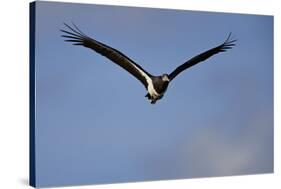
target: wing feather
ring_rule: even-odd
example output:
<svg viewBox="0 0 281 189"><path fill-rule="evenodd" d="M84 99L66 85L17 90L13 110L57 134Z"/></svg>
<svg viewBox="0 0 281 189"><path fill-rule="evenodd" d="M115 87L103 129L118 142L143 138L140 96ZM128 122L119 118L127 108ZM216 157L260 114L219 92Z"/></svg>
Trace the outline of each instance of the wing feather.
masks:
<svg viewBox="0 0 281 189"><path fill-rule="evenodd" d="M73 24L74 28L73 28L67 24L63 23L69 30L70 31L64 30L60 30L65 34L60 36L66 38L65 42L73 42L73 45L80 45L91 49L98 53L107 58L118 65L123 68L131 74L136 78L147 88L148 82L149 81L152 75L146 71L139 65L125 55L121 52L98 41L85 35L75 24Z"/></svg>
<svg viewBox="0 0 281 189"><path fill-rule="evenodd" d="M225 41L220 45L202 53L194 57L187 61L183 64L176 68L173 72L169 74L169 77L170 81L172 80L179 74L183 71L203 61L204 61L212 56L221 52L225 52L226 50L231 49L234 45L235 47L235 42L238 40L232 40L231 37L231 33L230 33Z"/></svg>

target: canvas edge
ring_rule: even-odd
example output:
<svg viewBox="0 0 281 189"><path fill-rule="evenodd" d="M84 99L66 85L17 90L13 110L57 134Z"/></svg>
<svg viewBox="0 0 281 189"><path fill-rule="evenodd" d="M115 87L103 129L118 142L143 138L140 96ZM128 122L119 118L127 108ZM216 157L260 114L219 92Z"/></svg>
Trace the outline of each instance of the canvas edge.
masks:
<svg viewBox="0 0 281 189"><path fill-rule="evenodd" d="M36 13L36 2L30 2L29 5L29 94L29 146L29 185L33 187L36 187L36 172L35 153L35 25L36 19L35 21Z"/></svg>

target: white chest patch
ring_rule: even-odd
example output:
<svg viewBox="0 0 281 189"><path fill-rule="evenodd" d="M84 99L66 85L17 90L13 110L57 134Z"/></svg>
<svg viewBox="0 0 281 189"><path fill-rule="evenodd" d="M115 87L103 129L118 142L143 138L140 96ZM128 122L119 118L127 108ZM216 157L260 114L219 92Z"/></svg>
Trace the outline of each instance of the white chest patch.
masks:
<svg viewBox="0 0 281 189"><path fill-rule="evenodd" d="M161 95L157 93L153 86L152 82L151 78L149 82L148 80L148 90L147 88L148 92L152 98L156 98L160 96Z"/></svg>
<svg viewBox="0 0 281 189"><path fill-rule="evenodd" d="M153 99L157 99L162 95L158 93L157 93L153 86L153 84L151 78L144 72L136 66L133 64L133 65L145 78L148 84L147 89L148 92L152 98Z"/></svg>
<svg viewBox="0 0 281 189"><path fill-rule="evenodd" d="M153 84L151 78L144 72L136 66L133 64L133 65L145 78L148 84L148 85L147 89L149 94L154 98L156 98L160 96L156 91L153 86Z"/></svg>

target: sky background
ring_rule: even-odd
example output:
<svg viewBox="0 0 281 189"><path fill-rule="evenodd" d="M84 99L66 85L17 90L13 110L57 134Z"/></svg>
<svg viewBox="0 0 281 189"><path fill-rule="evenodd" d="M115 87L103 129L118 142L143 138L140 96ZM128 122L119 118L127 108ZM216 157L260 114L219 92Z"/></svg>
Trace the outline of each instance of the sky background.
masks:
<svg viewBox="0 0 281 189"><path fill-rule="evenodd" d="M273 172L273 16L264 16L139 8L78 4L37 2L36 13L36 127L36 174L38 186L49 186L108 183L166 179L173 179L263 173ZM62 40L60 29L65 29L63 22L69 23L74 22L86 34L123 52L152 74L157 75L170 72L188 59L223 42L230 31L238 39L237 46L228 52L219 54L185 71L172 81L164 97L154 105L150 104L145 97L146 92L142 84L128 73L95 52L80 46L74 46Z"/></svg>

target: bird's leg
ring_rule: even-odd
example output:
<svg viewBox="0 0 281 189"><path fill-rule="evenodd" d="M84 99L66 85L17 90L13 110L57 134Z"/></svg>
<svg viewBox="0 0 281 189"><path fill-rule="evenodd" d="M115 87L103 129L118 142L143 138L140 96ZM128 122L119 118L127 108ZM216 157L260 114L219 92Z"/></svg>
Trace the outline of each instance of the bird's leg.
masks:
<svg viewBox="0 0 281 189"><path fill-rule="evenodd" d="M149 100L151 104L155 104L157 100L152 98L152 97L148 92L145 97L149 99L147 100Z"/></svg>
<svg viewBox="0 0 281 189"><path fill-rule="evenodd" d="M150 100L151 100L151 96L148 92L145 97L146 97Z"/></svg>

